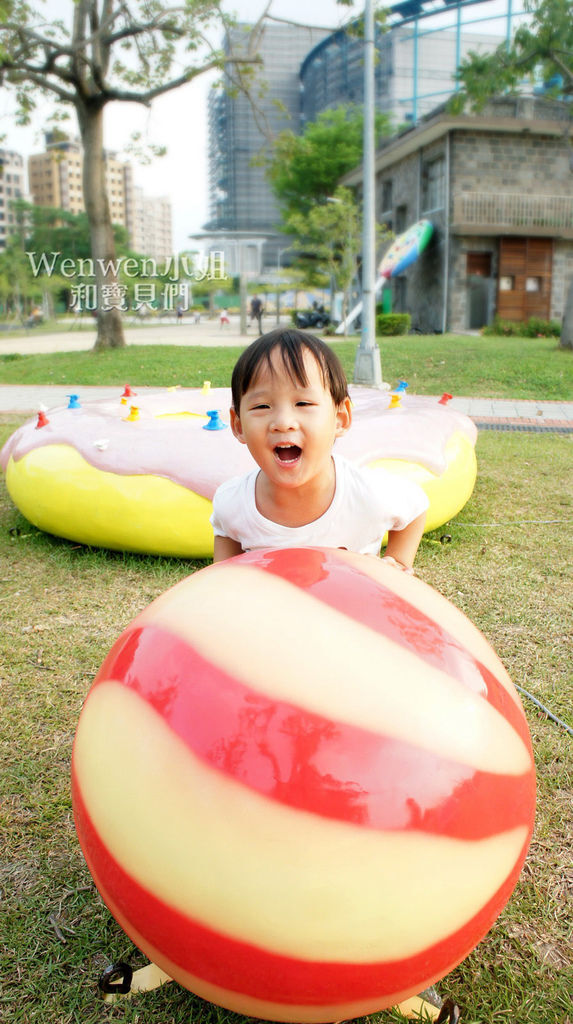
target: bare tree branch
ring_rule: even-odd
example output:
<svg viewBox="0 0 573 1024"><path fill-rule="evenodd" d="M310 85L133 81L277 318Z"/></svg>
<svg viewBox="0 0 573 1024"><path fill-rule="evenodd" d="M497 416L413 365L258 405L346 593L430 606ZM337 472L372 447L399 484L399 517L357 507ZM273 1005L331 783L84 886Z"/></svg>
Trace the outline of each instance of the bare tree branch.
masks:
<svg viewBox="0 0 573 1024"><path fill-rule="evenodd" d="M67 103L74 103L75 97L73 93L69 93L55 83L45 80L43 75L31 69L28 68L22 71L15 71L12 76L13 81L19 83L26 84L30 82L42 89L52 92L61 100Z"/></svg>

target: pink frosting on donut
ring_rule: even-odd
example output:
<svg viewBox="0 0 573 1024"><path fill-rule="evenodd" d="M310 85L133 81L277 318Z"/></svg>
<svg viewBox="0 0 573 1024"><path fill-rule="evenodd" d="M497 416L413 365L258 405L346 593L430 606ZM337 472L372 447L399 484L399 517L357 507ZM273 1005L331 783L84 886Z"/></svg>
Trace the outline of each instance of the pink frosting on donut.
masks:
<svg viewBox="0 0 573 1024"><path fill-rule="evenodd" d="M79 409L56 408L48 412L48 425L36 430L36 419L26 423L9 438L1 453L2 468L6 468L10 455L16 462L33 449L56 444L68 445L76 449L89 464L102 471L125 475L148 474L167 478L210 500L218 486L228 478L253 469L254 462L246 447L238 443L229 429L204 431L208 410L218 409L223 422L228 424L231 399L230 389L212 389L205 395L201 389L180 389L139 396L133 400L139 410L139 418L128 422L129 407L114 399L83 402ZM390 394L372 389L350 386L353 405L353 423L349 432L336 442L336 450L351 460L362 465L378 459L398 459L421 465L440 476L446 468L446 443L454 432L463 432L473 444L477 435L476 427L468 417L438 403L436 399L403 395L400 407L390 409ZM185 413L191 415L175 419L170 417Z"/></svg>

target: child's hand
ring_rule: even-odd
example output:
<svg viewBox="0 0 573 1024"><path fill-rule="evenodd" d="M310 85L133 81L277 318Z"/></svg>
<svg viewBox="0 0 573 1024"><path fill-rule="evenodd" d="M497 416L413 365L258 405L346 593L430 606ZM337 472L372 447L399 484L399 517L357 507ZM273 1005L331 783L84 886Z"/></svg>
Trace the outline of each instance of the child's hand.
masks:
<svg viewBox="0 0 573 1024"><path fill-rule="evenodd" d="M394 557L390 555L385 555L382 559L386 564L390 564L397 569L405 573L410 575L414 575L414 569L405 565Z"/></svg>
<svg viewBox="0 0 573 1024"><path fill-rule="evenodd" d="M393 563L395 567L413 575L412 565L424 530L426 518L426 510L401 530L388 530L388 540L384 560Z"/></svg>

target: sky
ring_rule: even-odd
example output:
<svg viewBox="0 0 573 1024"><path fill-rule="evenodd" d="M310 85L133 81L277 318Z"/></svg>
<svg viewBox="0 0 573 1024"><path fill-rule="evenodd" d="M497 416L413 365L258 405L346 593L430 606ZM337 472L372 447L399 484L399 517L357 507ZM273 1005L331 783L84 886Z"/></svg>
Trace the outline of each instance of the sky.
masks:
<svg viewBox="0 0 573 1024"><path fill-rule="evenodd" d="M133 131L142 131L153 144L167 146L167 155L154 160L149 166L141 165L127 155L133 161L135 182L150 196L169 195L173 209L173 246L175 252L196 247L196 243L189 240L188 235L200 231L208 218L207 115L207 94L218 75L209 72L185 86L155 101L150 111L136 104L110 103L105 112L105 146L123 158L122 150ZM39 107L31 126L20 129L14 122L14 103L4 90L0 98L0 135L5 135L1 145L27 156L44 150L44 133L48 106ZM337 27L349 8L337 6L335 0L312 0L312 24ZM309 0L272 0L271 14L308 23ZM256 20L266 5L262 0L227 0L222 7L247 22ZM63 17L72 5L72 0L47 0L43 5L36 1L33 6L48 20ZM61 126L71 134L77 134L75 120Z"/></svg>
<svg viewBox="0 0 573 1024"><path fill-rule="evenodd" d="M105 115L105 146L121 158L133 161L135 182L150 196L169 195L173 210L173 247L175 252L198 246L188 236L201 230L208 218L207 111L207 95L218 75L208 72L187 85L155 101L150 111L136 104L116 103L108 104ZM1 145L27 156L44 149L43 132L49 110L47 105L39 106L31 125L23 129L14 124L14 103L5 89L0 96L0 135L5 135ZM308 25L310 9L312 24L335 28L348 18L351 9L336 4L335 0L271 0L269 13ZM132 131L141 131L150 142L167 147L167 155L146 166L138 163L123 150ZM241 21L254 22L266 6L264 0L223 0L224 9L237 15ZM42 12L46 21L66 18L73 6L73 0L31 0L35 9ZM68 126L61 126L72 134L77 134L73 113ZM493 12L505 0L490 0L486 7ZM360 0L355 5L357 12L363 7ZM492 31L499 32L499 22Z"/></svg>

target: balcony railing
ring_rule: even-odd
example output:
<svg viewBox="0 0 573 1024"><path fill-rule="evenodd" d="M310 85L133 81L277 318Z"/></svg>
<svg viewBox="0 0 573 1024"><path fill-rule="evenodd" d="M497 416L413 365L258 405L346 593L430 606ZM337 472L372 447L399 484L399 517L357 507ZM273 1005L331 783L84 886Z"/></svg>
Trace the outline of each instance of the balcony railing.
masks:
<svg viewBox="0 0 573 1024"><path fill-rule="evenodd" d="M519 193L464 192L454 195L454 224L459 225L501 229L533 229L537 232L541 229L547 230L549 234L564 232L568 234L573 231L573 196L539 195L526 195Z"/></svg>

